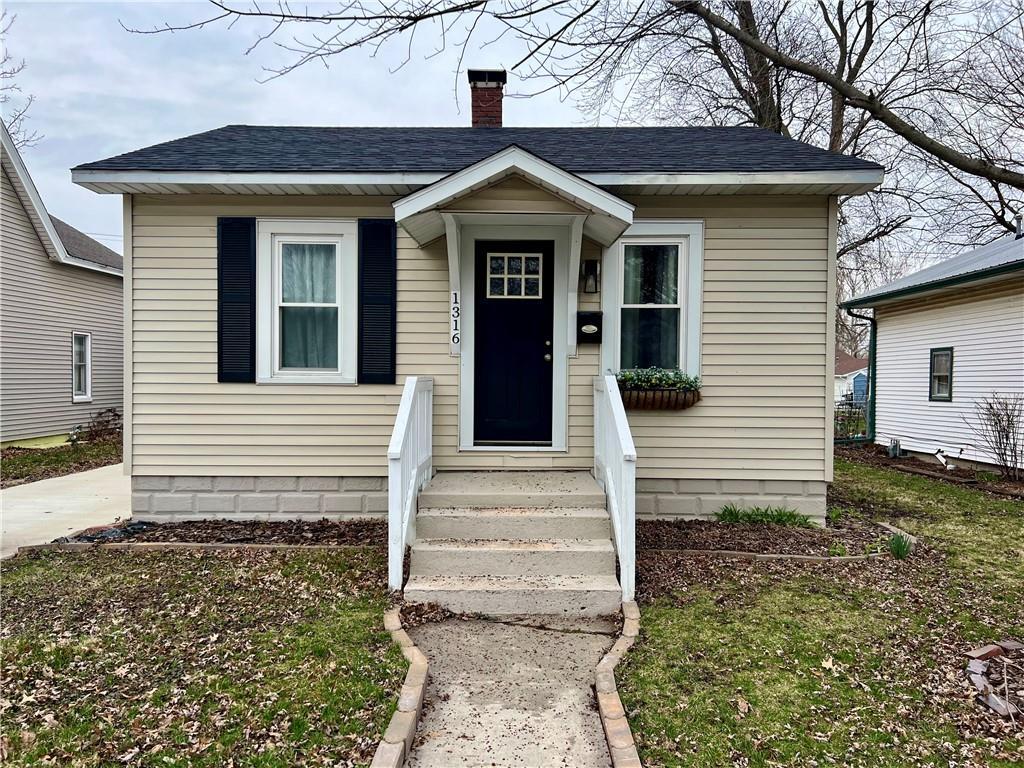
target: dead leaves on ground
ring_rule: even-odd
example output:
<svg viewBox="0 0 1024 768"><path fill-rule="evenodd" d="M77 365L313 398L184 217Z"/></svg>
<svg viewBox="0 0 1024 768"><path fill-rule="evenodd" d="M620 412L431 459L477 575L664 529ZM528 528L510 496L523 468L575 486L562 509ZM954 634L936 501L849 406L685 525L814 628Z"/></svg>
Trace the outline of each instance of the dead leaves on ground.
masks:
<svg viewBox="0 0 1024 768"><path fill-rule="evenodd" d="M366 764L389 717L405 665L380 625L387 598L381 553L369 549L346 552L286 553L262 551L47 554L3 564L3 691L0 708L7 759L12 763L165 765L231 765L258 760L261 764L348 765Z"/></svg>

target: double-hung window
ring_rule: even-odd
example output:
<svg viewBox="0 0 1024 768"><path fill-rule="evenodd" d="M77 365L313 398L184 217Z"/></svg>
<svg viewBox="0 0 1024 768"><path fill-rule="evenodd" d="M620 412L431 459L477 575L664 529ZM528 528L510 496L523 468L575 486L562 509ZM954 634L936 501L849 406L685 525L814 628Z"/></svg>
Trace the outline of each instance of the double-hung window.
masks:
<svg viewBox="0 0 1024 768"><path fill-rule="evenodd" d="M620 325L620 367L626 369L651 367L675 368L680 366L681 303L683 292L683 272L680 267L684 245L680 242L635 242L625 241L622 251L622 291Z"/></svg>
<svg viewBox="0 0 1024 768"><path fill-rule="evenodd" d="M929 401L952 401L953 347L930 349L929 382Z"/></svg>
<svg viewBox="0 0 1024 768"><path fill-rule="evenodd" d="M352 383L356 379L357 281L356 223L352 221L313 221L259 220L258 225L257 276L258 289L257 336L259 347L257 354L257 380L263 382L300 383Z"/></svg>
<svg viewBox="0 0 1024 768"><path fill-rule="evenodd" d="M75 332L72 335L72 402L88 402L92 401L91 388L91 334Z"/></svg>
<svg viewBox="0 0 1024 768"><path fill-rule="evenodd" d="M693 376L700 376L700 360L702 296L703 222L689 220L648 220L634 222L606 254L602 280L602 300L606 321L606 339L613 341L602 350L602 367L617 370L651 367L677 368Z"/></svg>

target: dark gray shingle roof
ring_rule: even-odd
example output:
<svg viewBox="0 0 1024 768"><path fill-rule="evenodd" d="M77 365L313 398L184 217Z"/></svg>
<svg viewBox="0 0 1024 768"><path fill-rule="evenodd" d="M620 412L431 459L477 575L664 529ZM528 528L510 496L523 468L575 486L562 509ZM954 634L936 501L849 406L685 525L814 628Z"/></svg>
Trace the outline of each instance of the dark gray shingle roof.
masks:
<svg viewBox="0 0 1024 768"><path fill-rule="evenodd" d="M663 173L751 171L817 171L882 170L877 164L814 147L762 129L746 127L472 128L383 128L260 126L231 125L79 166L74 170L208 171L247 172L453 172L481 160L513 144L574 173Z"/></svg>
<svg viewBox="0 0 1024 768"><path fill-rule="evenodd" d="M864 293L845 303L845 307L871 306L885 299L911 295L925 291L962 284L966 282L1020 269L1024 272L1024 238L1017 239L1011 234L979 248L932 265L888 284Z"/></svg>
<svg viewBox="0 0 1024 768"><path fill-rule="evenodd" d="M118 269L123 269L123 261L122 256L75 228L51 214L50 218L58 235L69 255L75 258L101 265Z"/></svg>

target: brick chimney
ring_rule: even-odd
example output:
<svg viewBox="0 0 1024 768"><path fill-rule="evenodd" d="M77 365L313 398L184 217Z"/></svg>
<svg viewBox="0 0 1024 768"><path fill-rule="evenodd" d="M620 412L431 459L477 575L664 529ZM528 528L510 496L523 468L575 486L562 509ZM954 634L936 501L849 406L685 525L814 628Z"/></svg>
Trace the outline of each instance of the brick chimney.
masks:
<svg viewBox="0 0 1024 768"><path fill-rule="evenodd" d="M502 127L502 103L504 86L507 81L507 73L503 70L489 70L469 69L468 78L470 84L472 109L472 127Z"/></svg>

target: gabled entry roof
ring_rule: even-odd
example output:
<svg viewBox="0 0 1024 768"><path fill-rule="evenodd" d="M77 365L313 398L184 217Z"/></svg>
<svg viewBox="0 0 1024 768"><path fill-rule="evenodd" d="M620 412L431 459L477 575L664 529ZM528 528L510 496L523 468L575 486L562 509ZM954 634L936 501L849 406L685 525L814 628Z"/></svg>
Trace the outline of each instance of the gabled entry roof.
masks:
<svg viewBox="0 0 1024 768"><path fill-rule="evenodd" d="M577 206L587 217L583 226L584 235L604 245L613 243L632 222L634 206L597 186L534 155L518 146L511 146L398 200L394 204L396 221L421 245L436 239L446 232L441 209L454 204L460 199L510 176L521 176L544 190Z"/></svg>

